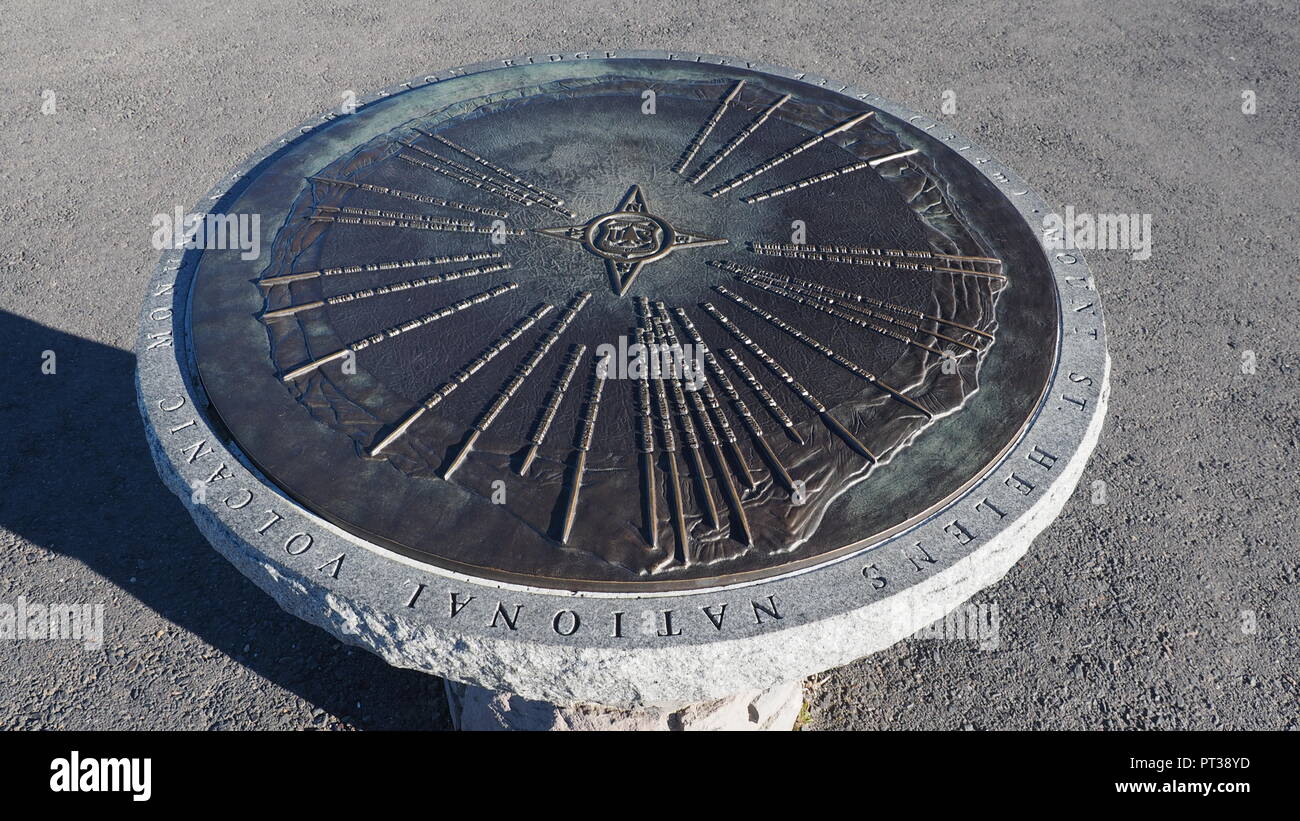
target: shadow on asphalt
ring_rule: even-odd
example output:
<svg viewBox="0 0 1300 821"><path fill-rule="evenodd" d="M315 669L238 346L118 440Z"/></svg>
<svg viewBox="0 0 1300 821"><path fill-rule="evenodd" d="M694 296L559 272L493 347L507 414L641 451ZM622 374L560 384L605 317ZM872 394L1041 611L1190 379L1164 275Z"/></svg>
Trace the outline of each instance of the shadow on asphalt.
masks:
<svg viewBox="0 0 1300 821"><path fill-rule="evenodd" d="M364 729L450 729L440 679L392 667L367 652L346 646L317 628L288 615L209 546L180 503L160 482L148 450L134 393L134 354L73 336L0 309L0 355L5 360L0 386L0 524L40 547L76 559L170 621L192 633L252 671L353 726ZM43 351L55 352L57 373L45 376L41 369Z"/></svg>

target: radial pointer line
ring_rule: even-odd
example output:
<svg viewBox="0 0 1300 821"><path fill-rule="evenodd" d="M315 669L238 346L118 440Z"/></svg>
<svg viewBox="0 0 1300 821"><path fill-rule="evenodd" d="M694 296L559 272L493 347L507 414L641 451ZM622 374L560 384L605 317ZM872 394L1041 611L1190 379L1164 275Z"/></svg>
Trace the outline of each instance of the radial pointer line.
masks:
<svg viewBox="0 0 1300 821"><path fill-rule="evenodd" d="M546 438L560 406L565 396L577 367L585 353L586 345L574 344L570 349L566 359L559 370L548 398L534 425L529 441L530 445L517 471L520 476L525 476L528 472Z"/></svg>
<svg viewBox="0 0 1300 821"><path fill-rule="evenodd" d="M923 406L901 392L884 383L873 373L850 360L819 341L772 314L722 286L716 285L715 290L806 345L847 370L874 385L897 400L922 413L928 418L932 418L933 414Z"/></svg>
<svg viewBox="0 0 1300 821"><path fill-rule="evenodd" d="M341 294L310 302L298 304L264 312L262 316L263 320L267 320L291 316L297 313L326 306L338 305L372 297L405 291L411 289L450 282L510 269L508 262L459 270Z"/></svg>
<svg viewBox="0 0 1300 821"><path fill-rule="evenodd" d="M891 329L876 325L837 306L828 305L817 301L814 297L806 296L769 282L746 275L738 275L737 279L743 283L764 291L775 294L791 301L837 318L856 326L921 349L940 357L944 357L944 352L940 349L914 340L907 336ZM768 312L763 312L770 316L776 317Z"/></svg>
<svg viewBox="0 0 1300 821"><path fill-rule="evenodd" d="M784 297L832 315L842 320L894 338L903 338L867 322L867 318L882 320L905 329L918 336L932 336L939 340L961 347L973 352L979 352L977 347L939 332L926 329L915 323L898 317L876 312L857 304L840 300L774 277L767 277L760 274L736 273L736 278L746 284ZM934 348L909 340L903 340L934 353Z"/></svg>
<svg viewBox="0 0 1300 821"><path fill-rule="evenodd" d="M873 256L920 259L938 259L994 265L1002 265L1002 259L980 256L950 254L932 251L924 251L827 244L804 244L755 242L750 244L756 253L772 253L810 251L862 256Z"/></svg>
<svg viewBox="0 0 1300 821"><path fill-rule="evenodd" d="M653 425L653 413L648 373L643 370L638 379L638 394L637 409L638 413L637 444L642 475L643 508L645 519L645 534L647 541L652 549L658 549L658 518L657 495L655 472L655 443ZM639 328L636 333L640 342Z"/></svg>
<svg viewBox="0 0 1300 821"><path fill-rule="evenodd" d="M759 398L782 426L788 437L801 446L806 444L804 437L799 433L793 421L783 408L734 350L726 349L723 353L742 379Z"/></svg>
<svg viewBox="0 0 1300 821"><path fill-rule="evenodd" d="M743 276L738 278L757 287L763 282L776 287L787 289L807 299L813 299L818 303L840 311L847 311L853 314L853 318L836 313L832 314L849 321L863 322L862 317L881 320L905 329L918 336L932 336L937 339L973 352L978 352L978 347L935 330L924 328L918 324L898 317L876 312L855 303L844 301L793 285L755 276Z"/></svg>
<svg viewBox="0 0 1300 821"><path fill-rule="evenodd" d="M516 366L515 373L504 382L492 402L474 423L472 431L443 474L443 479L450 479L452 475L463 463L481 434L487 431L542 361L558 339L591 298L591 292L579 292L553 322L544 335L538 339L530 353Z"/></svg>
<svg viewBox="0 0 1300 821"><path fill-rule="evenodd" d="M421 230L449 233L465 233L486 234L497 233L498 229L487 227L472 227L450 224L445 224L422 220L405 221L388 218L379 218L344 215L322 215L310 217L313 223L324 223L347 224L371 227L380 227ZM515 236L524 236L526 232L516 229L499 229L505 234Z"/></svg>
<svg viewBox="0 0 1300 821"><path fill-rule="evenodd" d="M552 305L543 302L514 324L486 349L456 372L406 416L397 427L369 450L369 455L375 457L408 431L413 424L428 411L436 407L470 378L508 347L539 320L554 309Z"/></svg>
<svg viewBox="0 0 1300 821"><path fill-rule="evenodd" d="M680 470L677 461L677 445L666 390L662 379L651 376L651 380L654 384L660 434L663 444L664 460L668 467L670 498L672 505L672 525L677 538L678 549L673 558L679 564L686 564L690 559L689 534L685 517L684 495L681 486ZM649 353L653 347L653 341L648 328L642 327L638 329L638 338L646 357L646 367L650 365Z"/></svg>
<svg viewBox="0 0 1300 821"><path fill-rule="evenodd" d="M462 185L489 193L515 203L527 206L539 204L534 198L517 193L515 189L508 189L494 183L481 175L476 174L472 176L460 173L449 166L429 162L405 153L398 153L397 158L412 165L437 173ZM441 162L449 162L437 154L412 143L404 142L405 146Z"/></svg>
<svg viewBox="0 0 1300 821"><path fill-rule="evenodd" d="M317 206L310 218L341 214L350 216L389 219L407 222L425 222L452 227L473 228L481 227L472 221L412 212L395 211L354 206Z"/></svg>
<svg viewBox="0 0 1300 821"><path fill-rule="evenodd" d="M700 448L699 437L692 421L680 380L670 374L667 379L671 393L672 409L680 427L686 449L687 460L696 478L697 486L709 527L713 529L720 527L720 520ZM651 315L648 299L641 297L645 319L652 332L656 347L656 354L668 346L666 333L659 322ZM663 364L656 355L653 360L656 367L663 371Z"/></svg>
<svg viewBox="0 0 1300 821"><path fill-rule="evenodd" d="M341 266L272 276L258 280L258 284L265 287L309 279L332 276L393 270L463 262L479 261L502 258L500 253L484 252L486 253L464 254L412 259L348 266Z"/></svg>
<svg viewBox="0 0 1300 821"><path fill-rule="evenodd" d="M554 205L564 205L564 199L542 188L527 181L513 172L491 161L469 149L441 135L430 132L419 128L414 129L425 136L433 139L471 159L476 163L488 169L509 182L530 192L541 199L548 200Z"/></svg>
<svg viewBox="0 0 1300 821"><path fill-rule="evenodd" d="M705 401L713 414L719 428L723 433L725 445L734 468L747 490L757 489L757 482L747 461L739 447L739 441L723 407L709 381L704 379L701 386ZM733 409L747 426L752 420L747 407L718 363L684 308L678 306L674 311L679 322L699 351L702 358L719 381L720 386L732 404ZM763 434L760 427L756 434L752 428L749 432L761 439Z"/></svg>
<svg viewBox="0 0 1300 821"><path fill-rule="evenodd" d="M734 337L762 361L765 365L794 391L806 405L816 413L823 424L849 446L852 450L873 463L877 461L876 455L832 416L826 406L794 377L786 368L764 350L728 318L709 302L702 307ZM722 353L731 357L735 355L733 350L729 355L727 350Z"/></svg>
<svg viewBox="0 0 1300 821"><path fill-rule="evenodd" d="M401 141L401 144L435 160L466 179L479 181L483 189L504 195L509 194L517 201L529 206L536 205L558 212L571 219L576 218L576 214L568 209L515 184L498 179L494 179L456 161L424 148L413 141Z"/></svg>
<svg viewBox="0 0 1300 821"><path fill-rule="evenodd" d="M417 317L400 325L391 327L372 335L353 342L343 348L309 362L286 373L281 377L282 381L288 382L314 370L327 363L357 352L378 343L418 328L518 288L518 283L507 282L480 293L461 300L451 305Z"/></svg>
<svg viewBox="0 0 1300 821"><path fill-rule="evenodd" d="M850 118L839 124L823 131L789 149L778 154L727 182L708 192L708 196L715 198L720 195L734 189L775 168L790 159L832 137L854 127L874 115L874 111L868 111Z"/></svg>
<svg viewBox="0 0 1300 821"><path fill-rule="evenodd" d="M862 170L871 169L885 163L917 154L920 149L910 149L874 159L852 163L781 186L770 189L742 198L743 203L753 204L777 197L800 189L805 188Z"/></svg>
<svg viewBox="0 0 1300 821"><path fill-rule="evenodd" d="M762 456L769 466L777 480L790 495L795 492L794 480L781 462L767 440L760 424L748 407L727 374L703 340L697 329L684 310L679 308L678 313L689 333L696 342L703 346L704 357L734 409L751 435ZM757 487L756 483L751 485L751 489Z"/></svg>
<svg viewBox="0 0 1300 821"><path fill-rule="evenodd" d="M730 469L721 449L721 443L700 390L688 391L698 424L704 435L704 440L715 469L715 474L736 520L739 524L743 538L738 540L748 545L753 545L753 537L744 508L743 502L730 473ZM656 302L655 307L663 333L669 345L678 351L682 350L669 315L663 302Z"/></svg>
<svg viewBox="0 0 1300 821"><path fill-rule="evenodd" d="M439 153L423 147L412 139L400 141L405 146L433 159L445 166L465 176L479 181L511 192L527 200L529 205L548 205L549 201L546 201L524 188L506 180L490 176Z"/></svg>
<svg viewBox="0 0 1300 821"><path fill-rule="evenodd" d="M430 195L407 191L369 183L361 183L324 177L308 177L310 181L365 191L391 197L405 199L439 207L500 218L508 218L510 213L503 211L441 198Z"/></svg>
<svg viewBox="0 0 1300 821"><path fill-rule="evenodd" d="M874 255L839 253L816 250L801 250L807 246L784 247L754 242L753 249L755 253L786 258L888 268L917 272L931 273L936 272L981 277L1005 282L1009 277L1000 273L913 262L900 261L901 254Z"/></svg>
<svg viewBox="0 0 1300 821"><path fill-rule="evenodd" d="M731 104L745 85L745 80L737 80L731 87L729 91L720 101L706 122L697 133L688 147L672 170L678 174L682 174L711 134Z"/></svg>
<svg viewBox="0 0 1300 821"><path fill-rule="evenodd" d="M849 303L866 303L882 309L955 328L994 341L994 335L970 326L911 308L890 303L860 294L845 290L755 267L728 262L728 269L736 273L742 270L755 276L787 284L789 287L819 294L824 294L836 297L847 307L854 307Z"/></svg>
<svg viewBox="0 0 1300 821"><path fill-rule="evenodd" d="M721 149L702 165L688 181L693 185L697 184L731 154L754 133L782 106L791 99L791 95L785 94L766 107L756 118L739 132Z"/></svg>
<svg viewBox="0 0 1300 821"><path fill-rule="evenodd" d="M586 467L587 455L590 450L599 413L601 398L606 377L604 366L595 362L587 393L587 398L580 416L574 446L576 453L575 465L563 522L560 543L568 544L576 517L580 492Z"/></svg>

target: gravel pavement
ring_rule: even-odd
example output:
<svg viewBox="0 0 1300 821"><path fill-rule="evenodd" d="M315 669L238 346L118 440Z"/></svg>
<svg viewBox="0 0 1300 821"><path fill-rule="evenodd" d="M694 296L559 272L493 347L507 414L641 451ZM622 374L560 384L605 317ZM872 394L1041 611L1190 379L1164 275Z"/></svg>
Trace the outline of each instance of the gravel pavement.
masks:
<svg viewBox="0 0 1300 821"><path fill-rule="evenodd" d="M150 245L152 215L190 207L224 173L295 123L339 105L347 89L363 93L435 69L513 54L588 47L643 47L741 55L844 79L952 124L1023 175L1056 209L1152 215L1152 257L1138 262L1126 250L1088 253L1106 310L1114 366L1112 408L1104 437L1075 498L1009 576L974 599L998 612L998 648L964 640L911 640L819 678L810 696L808 729L1071 729L1296 728L1300 720L1300 445L1300 345L1297 341L1300 17L1295 3L748 2L313 2L53 3L12 0L0 16L0 601L104 603L105 646L89 651L74 642L17 642L0 647L0 728L128 729L446 728L439 680L386 665L287 615L209 548L152 468L134 401L132 348L144 285L159 255ZM42 375L42 351L55 351L58 372ZM1244 90L1255 92L1256 114L1242 113ZM947 89L957 112L939 113ZM56 111L42 114L50 90Z"/></svg>

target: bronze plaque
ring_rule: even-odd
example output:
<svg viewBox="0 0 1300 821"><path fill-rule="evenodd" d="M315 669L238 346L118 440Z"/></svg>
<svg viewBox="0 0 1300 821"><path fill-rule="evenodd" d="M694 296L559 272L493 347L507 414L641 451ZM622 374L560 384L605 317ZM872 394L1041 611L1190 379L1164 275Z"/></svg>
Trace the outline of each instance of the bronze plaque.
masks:
<svg viewBox="0 0 1300 821"><path fill-rule="evenodd" d="M831 87L733 65L656 59L603 59L524 63L414 87L324 120L241 174L220 206L224 212L260 214L266 239L259 259L215 249L199 257L188 315L191 367L228 438L268 479L305 508L372 543L453 572L536 587L632 593L709 587L779 575L861 549L924 519L979 479L1018 440L1038 408L1056 357L1060 319L1052 273L1034 231L961 143L893 117Z"/></svg>

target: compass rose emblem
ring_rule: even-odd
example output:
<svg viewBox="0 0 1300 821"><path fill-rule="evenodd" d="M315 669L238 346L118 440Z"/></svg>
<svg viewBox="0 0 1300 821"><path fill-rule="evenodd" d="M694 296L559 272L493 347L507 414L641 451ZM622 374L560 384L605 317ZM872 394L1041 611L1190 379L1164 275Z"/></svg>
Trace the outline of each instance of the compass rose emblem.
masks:
<svg viewBox="0 0 1300 821"><path fill-rule="evenodd" d="M542 234L580 243L590 252L605 259L612 289L620 296L625 295L632 286L641 270L647 263L664 258L674 251L686 247L704 247L728 243L725 238L716 238L674 227L664 219L651 213L639 185L633 185L614 211L596 217L585 224L561 226L537 229Z"/></svg>

